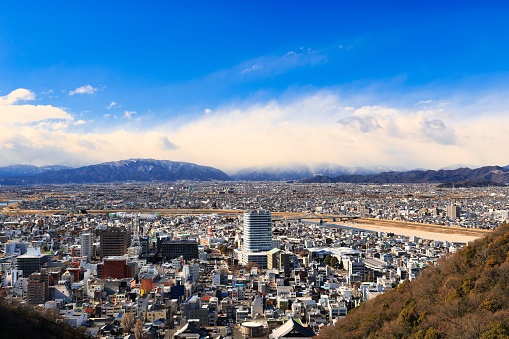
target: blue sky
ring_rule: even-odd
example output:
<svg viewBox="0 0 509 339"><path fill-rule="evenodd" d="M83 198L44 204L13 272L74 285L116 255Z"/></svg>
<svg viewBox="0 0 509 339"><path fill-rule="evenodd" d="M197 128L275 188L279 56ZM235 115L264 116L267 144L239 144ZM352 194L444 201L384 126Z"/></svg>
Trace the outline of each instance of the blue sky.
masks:
<svg viewBox="0 0 509 339"><path fill-rule="evenodd" d="M195 162L228 170L248 166L295 162L329 162L353 166L389 166L437 168L453 164L508 165L509 159L502 157L509 137L503 126L508 122L509 21L505 19L508 5L498 3L419 1L279 2L259 1L255 3L190 1L182 2L43 2L2 3L0 17L0 166L18 163L79 165L129 158L155 158Z"/></svg>

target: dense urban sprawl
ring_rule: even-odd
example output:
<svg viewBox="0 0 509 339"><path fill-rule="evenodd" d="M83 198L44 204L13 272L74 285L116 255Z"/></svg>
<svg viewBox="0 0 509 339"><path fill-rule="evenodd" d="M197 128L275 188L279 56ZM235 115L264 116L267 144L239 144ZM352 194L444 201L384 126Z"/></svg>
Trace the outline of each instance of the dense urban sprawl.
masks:
<svg viewBox="0 0 509 339"><path fill-rule="evenodd" d="M475 229L492 229L509 217L508 189L504 187L441 189L433 185L393 185L303 184L274 182L179 182L173 183L0 187L1 208L0 237L1 294L4 300L58 313L58 317L95 337L108 338L124 337L131 334L137 337L158 338L252 337L284 338L296 333L305 338L314 336L325 326L332 324L359 304L395 287L403 281L414 279L425 266L436 264L438 259L463 247L465 243L432 240L389 232L374 232L320 222L325 219L337 221L359 218L401 221Z"/></svg>

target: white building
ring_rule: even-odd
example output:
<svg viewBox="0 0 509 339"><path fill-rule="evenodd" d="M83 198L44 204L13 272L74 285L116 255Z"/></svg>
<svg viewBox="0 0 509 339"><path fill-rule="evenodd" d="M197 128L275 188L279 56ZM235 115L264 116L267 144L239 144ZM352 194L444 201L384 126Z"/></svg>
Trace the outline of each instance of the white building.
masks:
<svg viewBox="0 0 509 339"><path fill-rule="evenodd" d="M243 216L244 236L244 241L243 250L247 252L262 252L272 250L272 219L270 211L260 210L250 210L245 212Z"/></svg>
<svg viewBox="0 0 509 339"><path fill-rule="evenodd" d="M257 316L259 316L263 315L263 297L261 296L255 296L253 301L251 305L251 316L254 320L256 317Z"/></svg>
<svg viewBox="0 0 509 339"><path fill-rule="evenodd" d="M89 261L90 261L92 257L93 253L93 238L92 234L88 233L84 233L80 235L81 251L81 256L86 257L88 262Z"/></svg>
<svg viewBox="0 0 509 339"><path fill-rule="evenodd" d="M243 216L243 221L244 231L243 229L244 240L242 254L242 263L255 262L263 268L267 268L267 252L273 248L272 233L272 219L271 212L263 210L247 210Z"/></svg>

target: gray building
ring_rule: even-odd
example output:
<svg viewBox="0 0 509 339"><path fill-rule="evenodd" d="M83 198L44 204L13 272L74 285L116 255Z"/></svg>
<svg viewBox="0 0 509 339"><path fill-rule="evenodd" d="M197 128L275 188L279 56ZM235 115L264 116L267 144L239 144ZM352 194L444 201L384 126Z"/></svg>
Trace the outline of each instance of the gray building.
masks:
<svg viewBox="0 0 509 339"><path fill-rule="evenodd" d="M23 277L27 277L34 273L39 272L42 267L50 260L50 256L46 254L32 255L24 254L16 258L16 270L23 270Z"/></svg>

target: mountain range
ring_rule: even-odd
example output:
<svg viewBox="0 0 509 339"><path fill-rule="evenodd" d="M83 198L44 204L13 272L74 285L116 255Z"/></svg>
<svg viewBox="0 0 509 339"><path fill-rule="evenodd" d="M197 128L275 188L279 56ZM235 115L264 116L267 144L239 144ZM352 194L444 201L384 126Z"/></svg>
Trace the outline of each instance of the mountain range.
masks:
<svg viewBox="0 0 509 339"><path fill-rule="evenodd" d="M467 168L461 168L450 170L425 170L399 171L384 172L376 174L362 175L345 175L334 177L320 175L305 179L300 182L305 183L335 183L339 182L348 183L374 183L378 184L397 183L461 183L468 186L469 182L475 181L487 185L495 185L509 183L509 166L504 167L496 166L485 166L473 169Z"/></svg>
<svg viewBox="0 0 509 339"><path fill-rule="evenodd" d="M228 181L232 179L225 173L212 167L202 166L190 163L164 160L142 159L131 159L104 163L76 168L67 168L39 173L31 175L19 175L0 178L0 184L5 185L53 184L74 183L99 183L132 181L165 181L188 180L206 181L213 180Z"/></svg>
<svg viewBox="0 0 509 339"><path fill-rule="evenodd" d="M0 185L62 184L67 183L99 183L133 181L147 182L152 181L169 181L186 180L207 181L211 180L226 181L235 180L258 181L297 181L301 183L376 183L380 184L395 183L438 183L446 187L460 187L487 186L504 185L509 183L509 167L489 166L472 169L464 167L453 169L429 170L416 170L406 171L396 168L374 167L367 168L359 167L349 167L328 163L303 164L295 163L282 166L251 167L235 171L228 174L216 168L189 163L165 160L143 159L130 159L74 168L62 166L46 166L40 167L29 165L16 165L4 167L0 167Z"/></svg>
<svg viewBox="0 0 509 339"><path fill-rule="evenodd" d="M52 171L56 171L65 169L69 169L70 167L56 165L50 166L42 166L40 167L32 165L10 165L12 166L0 167L0 178L10 177L15 176L30 176Z"/></svg>

